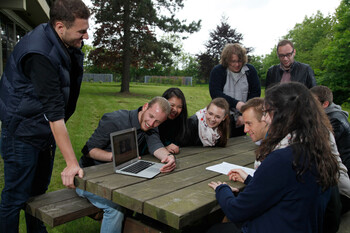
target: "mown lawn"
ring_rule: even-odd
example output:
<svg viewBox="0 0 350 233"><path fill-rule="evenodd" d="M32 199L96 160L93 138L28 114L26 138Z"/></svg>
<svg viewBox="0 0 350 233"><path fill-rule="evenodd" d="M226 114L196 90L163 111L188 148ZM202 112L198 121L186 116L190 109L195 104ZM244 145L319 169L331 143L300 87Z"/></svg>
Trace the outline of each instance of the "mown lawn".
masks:
<svg viewBox="0 0 350 233"><path fill-rule="evenodd" d="M77 159L82 155L80 151L97 126L100 119L104 113L110 112L122 109L132 110L141 106L155 96L161 96L163 92L172 86L157 86L149 85L131 84L130 89L130 94L120 94L120 83L83 83L80 95L75 113L67 123L67 126L70 137ZM186 87L179 87L185 94L188 107L189 116L193 114L198 110L206 106L211 101L207 84L206 86ZM89 216L54 228L47 227L49 233L77 233L81 232L88 233L94 233L99 232L100 227L100 223L89 218ZM65 166L65 162L59 150L57 149L53 172L51 182L48 191L53 191L65 188L62 184L60 174ZM0 158L0 190L4 188L3 165L3 160ZM20 232L26 232L24 214L22 210L20 222Z"/></svg>
<svg viewBox="0 0 350 233"><path fill-rule="evenodd" d="M68 129L73 147L78 160L81 155L80 151L97 126L100 119L104 113L122 109L126 109L130 110L138 108L155 96L161 96L163 92L171 86L161 86L151 85L131 84L130 89L130 94L120 94L120 84L116 83L83 83L76 111L67 124ZM207 84L204 86L189 87L185 86L179 88L184 92L188 107L189 116L193 115L196 111L206 106L211 99L209 93ZM70 233L74 232L94 233L99 232L100 223L86 217L54 228L48 227L48 232L53 233ZM54 191L64 188L61 181L60 172L65 168L65 162L59 150L57 150L51 183L48 191ZM2 190L4 185L3 170L3 162L0 158L0 190ZM20 224L20 232L26 232L24 215L22 210ZM261 94L264 96L264 89Z"/></svg>

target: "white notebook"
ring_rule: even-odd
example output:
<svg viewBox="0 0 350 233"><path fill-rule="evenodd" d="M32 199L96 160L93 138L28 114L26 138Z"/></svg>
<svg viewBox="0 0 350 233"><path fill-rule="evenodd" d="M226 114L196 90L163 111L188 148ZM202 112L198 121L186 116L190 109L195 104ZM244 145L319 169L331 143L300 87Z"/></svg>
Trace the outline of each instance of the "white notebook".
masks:
<svg viewBox="0 0 350 233"><path fill-rule="evenodd" d="M254 169L249 168L241 166L238 165L225 162L222 162L222 163L215 165L207 167L206 169L212 171L227 175L230 170L239 168L243 170L249 174L249 175L253 176L255 171Z"/></svg>

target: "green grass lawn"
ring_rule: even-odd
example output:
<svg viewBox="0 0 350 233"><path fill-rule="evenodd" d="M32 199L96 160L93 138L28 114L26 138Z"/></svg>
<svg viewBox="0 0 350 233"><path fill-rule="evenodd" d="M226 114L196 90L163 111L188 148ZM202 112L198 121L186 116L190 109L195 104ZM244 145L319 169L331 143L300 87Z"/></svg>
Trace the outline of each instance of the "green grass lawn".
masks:
<svg viewBox="0 0 350 233"><path fill-rule="evenodd" d="M97 126L100 119L104 113L110 112L122 109L132 110L141 106L156 96L161 96L165 90L172 86L165 86L130 84L130 94L120 94L120 83L85 83L82 84L81 91L75 113L67 123L67 126L70 137L77 159L80 158L82 148ZM186 87L188 86L180 87L185 95L188 107L189 116L193 114L198 110L206 106L211 101L207 84L206 86ZM57 233L69 233L75 232L94 233L99 232L100 227L100 223L93 220L87 217L53 228L47 227L48 232ZM64 188L61 179L60 174L66 165L61 153L57 148L53 172L51 182L48 191L54 191ZM0 158L0 190L4 188L3 167L3 160ZM24 215L22 210L20 222L20 232L26 232Z"/></svg>
<svg viewBox="0 0 350 233"><path fill-rule="evenodd" d="M83 83L76 111L69 121L67 122L67 126L70 137L77 159L82 155L80 151L97 126L100 119L104 113L111 112L116 110L125 109L130 110L138 108L155 96L161 96L163 92L171 86L164 86L131 84L130 89L131 94L120 94L120 84L112 83ZM179 88L184 92L186 98L189 116L193 115L196 111L206 106L211 100L209 93L208 86L203 86L190 87L184 86ZM54 228L48 227L48 232L57 233L68 233L77 232L92 233L99 232L100 223L86 217ZM49 191L54 191L64 188L60 175L65 166L65 162L59 150L57 150L56 155L51 183L49 187ZM3 160L0 158L0 190L4 188L3 167ZM24 215L22 210L20 224L20 232L26 232ZM264 89L261 94L264 96Z"/></svg>

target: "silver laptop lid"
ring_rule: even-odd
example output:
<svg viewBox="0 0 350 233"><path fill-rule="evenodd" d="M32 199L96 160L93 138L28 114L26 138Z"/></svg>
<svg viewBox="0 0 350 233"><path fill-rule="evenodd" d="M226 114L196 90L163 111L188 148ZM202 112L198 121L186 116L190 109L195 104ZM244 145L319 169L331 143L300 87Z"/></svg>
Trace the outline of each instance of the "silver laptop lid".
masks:
<svg viewBox="0 0 350 233"><path fill-rule="evenodd" d="M131 128L129 129L123 130L115 132L110 134L111 145L113 158L113 164L115 169L120 169L118 168L123 167L133 162L138 159L139 155L138 147L137 138L136 128Z"/></svg>

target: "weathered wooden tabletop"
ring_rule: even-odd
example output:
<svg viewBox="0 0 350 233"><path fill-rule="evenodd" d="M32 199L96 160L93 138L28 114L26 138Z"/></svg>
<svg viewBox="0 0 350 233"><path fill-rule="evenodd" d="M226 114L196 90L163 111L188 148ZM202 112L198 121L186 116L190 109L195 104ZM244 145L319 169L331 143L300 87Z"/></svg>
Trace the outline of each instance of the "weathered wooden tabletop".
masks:
<svg viewBox="0 0 350 233"><path fill-rule="evenodd" d="M218 208L214 191L207 185L211 181L224 181L235 187L242 187L242 184L229 181L227 176L204 169L209 166L224 162L232 163L243 166L252 167L254 162L255 157L254 152L257 147L247 135L229 139L228 144L225 148L215 147L189 147L181 148L181 152L176 156L177 160L177 168L169 174L160 174L152 179L147 179L123 175L114 173L112 163L89 167L84 169L85 175L83 179L76 177L75 182L76 186L80 188L111 200L120 205L161 222L176 229L181 229L199 220ZM143 157L143 159L156 160L155 158L148 155Z"/></svg>

